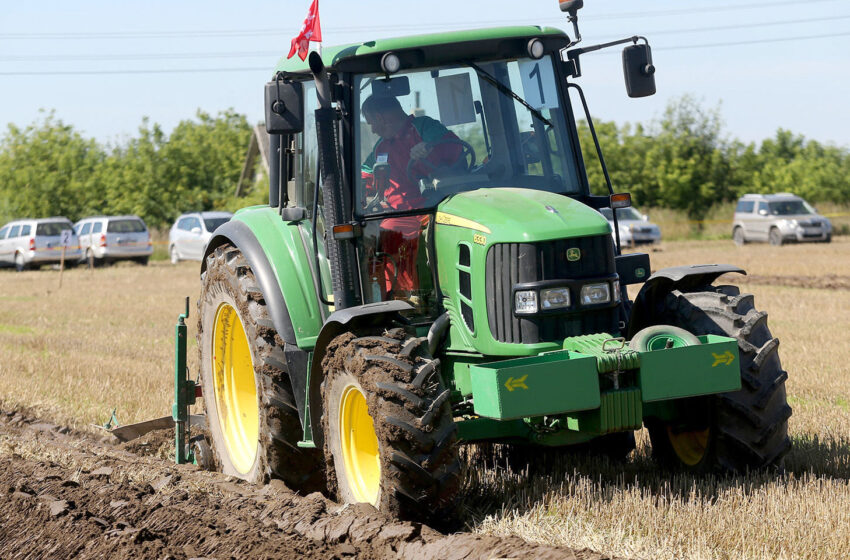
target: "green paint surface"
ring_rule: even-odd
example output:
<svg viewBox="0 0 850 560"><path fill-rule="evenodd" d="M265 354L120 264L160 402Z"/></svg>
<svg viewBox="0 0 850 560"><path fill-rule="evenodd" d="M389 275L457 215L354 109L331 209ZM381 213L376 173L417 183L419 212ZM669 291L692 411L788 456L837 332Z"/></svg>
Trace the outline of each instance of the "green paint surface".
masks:
<svg viewBox="0 0 850 560"><path fill-rule="evenodd" d="M494 39L535 36L565 36L564 32L556 28L532 26L507 27L404 36L322 48L322 59L325 65L331 67L346 59L405 49L423 48L456 43L462 43ZM291 58L281 57L274 71L297 72L309 72L308 61L302 61L297 55Z"/></svg>
<svg viewBox="0 0 850 560"><path fill-rule="evenodd" d="M304 349L312 349L323 322L313 284L310 262L305 250L297 224L283 221L274 209L267 206L255 206L240 210L232 218L246 224L256 236L271 264L283 295L293 325L298 346Z"/></svg>

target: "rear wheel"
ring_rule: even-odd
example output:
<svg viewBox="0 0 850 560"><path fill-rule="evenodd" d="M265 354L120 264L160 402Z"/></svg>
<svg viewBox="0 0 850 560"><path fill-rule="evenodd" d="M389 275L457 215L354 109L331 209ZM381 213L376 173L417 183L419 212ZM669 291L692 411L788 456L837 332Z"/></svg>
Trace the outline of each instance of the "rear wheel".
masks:
<svg viewBox="0 0 850 560"><path fill-rule="evenodd" d="M23 254L16 252L14 261L15 263L15 267L16 271L21 272L27 269L29 267L25 261Z"/></svg>
<svg viewBox="0 0 850 560"><path fill-rule="evenodd" d="M769 235L769 244L776 246L781 246L783 243L783 238L781 232L776 228L771 228Z"/></svg>
<svg viewBox="0 0 850 560"><path fill-rule="evenodd" d="M286 358L282 349L275 341L276 333L261 293L255 285L253 273L242 253L230 244L215 249L207 258L207 267L202 276L202 294L199 303L198 341L205 407L214 464L224 473L255 483L267 482L269 478L281 478L293 489L316 490L323 484L319 451L296 447L303 433L288 375L285 371Z"/></svg>
<svg viewBox="0 0 850 560"><path fill-rule="evenodd" d="M369 503L390 515L413 519L438 519L452 508L459 486L459 460L456 445L456 432L449 401L450 392L443 386L438 360L433 360L428 352L426 339L408 337L401 328L371 336L357 336L346 332L332 341L322 364L327 376L322 385L324 446L329 488L339 500L348 503Z"/></svg>
<svg viewBox="0 0 850 560"><path fill-rule="evenodd" d="M143 266L147 266L149 261L149 257L147 256L143 256L145 257L140 257L133 259L135 262Z"/></svg>
<svg viewBox="0 0 850 560"><path fill-rule="evenodd" d="M743 229L742 227L735 227L733 231L733 240L736 245L741 246L745 244L746 242Z"/></svg>
<svg viewBox="0 0 850 560"><path fill-rule="evenodd" d="M752 294L741 294L735 286L704 286L701 291L683 292L677 290L668 294L663 313L659 320L679 327L656 325L654 337L645 337L633 346L641 350L668 344L663 339L673 340L672 346L700 343L691 333L712 334L732 337L738 340L742 386L738 391L686 400L680 403L678 417L672 420L647 419L654 457L665 465L701 472L718 469L735 472L770 466L780 466L791 444L787 434L787 421L792 412L786 400L785 382L788 373L782 370L777 350L779 341L772 336L766 324L767 314L754 309ZM690 340L680 333L684 329Z"/></svg>

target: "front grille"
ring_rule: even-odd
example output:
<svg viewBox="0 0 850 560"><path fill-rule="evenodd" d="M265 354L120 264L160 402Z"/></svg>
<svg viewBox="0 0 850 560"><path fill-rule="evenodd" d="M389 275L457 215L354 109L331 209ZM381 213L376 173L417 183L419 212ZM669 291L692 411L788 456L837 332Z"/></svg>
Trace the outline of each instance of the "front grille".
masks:
<svg viewBox="0 0 850 560"><path fill-rule="evenodd" d="M617 308L589 311L579 314L552 316L516 317L513 313L514 304L512 300L513 286L518 283L554 280L592 278L615 273L613 242L609 234L591 237L574 238L535 243L513 243L495 244L489 249L486 260L486 277L488 322L492 336L500 342L528 344L558 341L569 336L599 332L612 332L617 330ZM582 257L574 262L567 259L567 251L571 248L579 248Z"/></svg>

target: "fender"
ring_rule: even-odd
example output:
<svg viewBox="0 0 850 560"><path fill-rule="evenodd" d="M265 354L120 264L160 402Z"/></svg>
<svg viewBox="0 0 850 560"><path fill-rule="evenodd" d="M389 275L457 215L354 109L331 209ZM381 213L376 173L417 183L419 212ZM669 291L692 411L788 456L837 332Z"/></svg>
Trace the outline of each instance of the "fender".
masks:
<svg viewBox="0 0 850 560"><path fill-rule="evenodd" d="M205 249L201 269L202 274L206 267L206 257L219 246L229 242L241 251L251 267L258 287L262 293L275 329L284 343L285 368L289 376L300 418L305 418L308 352L322 324L320 311L312 287L312 277L297 225L284 223L274 210L254 209L238 213L232 220L218 228ZM294 329L293 316L298 327ZM272 252L266 249L280 248Z"/></svg>
<svg viewBox="0 0 850 560"><path fill-rule="evenodd" d="M738 267L727 264L706 264L674 267L662 269L651 275L641 288L632 305L626 337L630 339L641 329L652 324L651 319L656 305L664 300L667 294L676 289L687 290L710 284L720 276L727 273L738 273L746 275L746 271Z"/></svg>
<svg viewBox="0 0 850 560"><path fill-rule="evenodd" d="M414 309L409 303L399 300L392 300L361 305L340 310L331 314L319 333L314 350L309 376L308 389L310 412L309 420L312 432L312 438L316 446L321 449L323 444L323 434L321 424L322 409L321 386L324 379L324 371L322 367L322 362L328 344L339 334L357 328L389 324L390 320L401 312Z"/></svg>

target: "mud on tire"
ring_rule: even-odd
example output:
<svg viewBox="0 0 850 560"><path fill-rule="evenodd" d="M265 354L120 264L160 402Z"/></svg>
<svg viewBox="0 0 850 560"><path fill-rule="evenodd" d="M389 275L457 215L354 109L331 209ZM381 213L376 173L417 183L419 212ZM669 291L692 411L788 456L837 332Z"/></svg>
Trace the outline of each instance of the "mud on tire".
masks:
<svg viewBox="0 0 850 560"><path fill-rule="evenodd" d="M262 293L255 283L253 272L241 252L229 243L216 248L206 259L206 268L201 277L202 288L198 306L198 342L205 411L208 421L212 459L217 469L227 474L256 483L265 483L271 478L281 478L290 488L307 492L323 489L324 483L321 454L318 450L296 447L303 433L289 378L286 372L286 360L283 349L285 344L277 334L269 315ZM248 472L239 472L230 457L227 441L222 432L217 405L213 373L213 332L218 309L226 304L235 309L244 330L250 352L258 407L258 436L256 457Z"/></svg>
<svg viewBox="0 0 850 560"><path fill-rule="evenodd" d="M343 502L355 501L343 458L341 438L349 435L340 433L340 392L354 380L364 395L377 439L380 466L379 487L374 505L386 514L407 519L437 519L453 510L453 502L460 485L460 468L456 439L456 432L449 401L450 392L443 386L438 359L432 359L427 349L427 339L408 336L402 328L389 331L340 335L329 344L323 365L326 376L322 385L324 448L329 492Z"/></svg>
<svg viewBox="0 0 850 560"><path fill-rule="evenodd" d="M736 286L704 286L700 291L688 292L674 291L667 296L660 322L678 326L696 334L713 334L737 338L743 387L738 391L697 399L693 404L707 409L708 445L701 461L687 468L697 471L720 470L737 472L770 466L781 467L783 458L791 446L787 433L787 422L792 412L787 403L785 385L787 373L782 369L777 351L779 341L772 336L767 326L767 313L755 310L752 294L741 294ZM681 466L671 445L665 422L648 422L654 456L662 462L674 466Z"/></svg>

